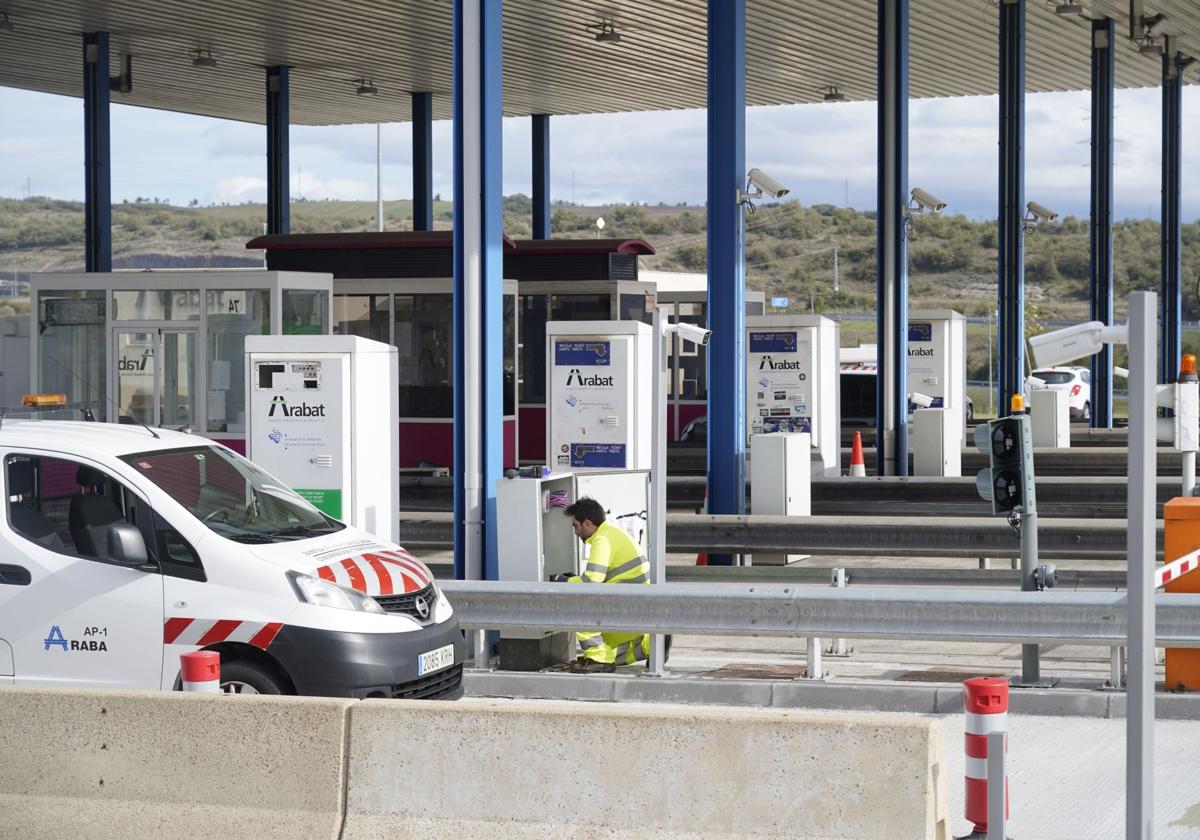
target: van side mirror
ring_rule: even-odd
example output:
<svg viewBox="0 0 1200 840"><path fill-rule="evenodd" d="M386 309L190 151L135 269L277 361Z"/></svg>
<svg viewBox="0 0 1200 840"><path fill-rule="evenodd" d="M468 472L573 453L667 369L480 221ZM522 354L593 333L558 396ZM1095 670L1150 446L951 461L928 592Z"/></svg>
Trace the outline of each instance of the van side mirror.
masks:
<svg viewBox="0 0 1200 840"><path fill-rule="evenodd" d="M119 523L112 526L107 532L107 549L108 559L114 563L125 566L136 567L146 565L149 561L148 552L142 534L137 527L129 523Z"/></svg>

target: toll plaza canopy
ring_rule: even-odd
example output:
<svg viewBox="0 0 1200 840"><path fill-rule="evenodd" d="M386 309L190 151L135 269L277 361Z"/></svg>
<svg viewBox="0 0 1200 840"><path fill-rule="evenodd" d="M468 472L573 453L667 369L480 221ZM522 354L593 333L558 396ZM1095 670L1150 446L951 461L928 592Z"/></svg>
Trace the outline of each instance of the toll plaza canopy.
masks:
<svg viewBox="0 0 1200 840"><path fill-rule="evenodd" d="M9 0L2 9L12 29L0 29L0 86L80 96L81 32L110 32L114 76L131 56L132 82L129 91L113 90L112 102L260 123L264 121L263 66L291 66L289 122L302 126L411 120L411 91L432 93L434 119L451 118L452 3L426 0L289 0L285 4L236 0ZM503 10L503 109L507 115L593 113L706 107L706 3L702 0L610 0L604 4L505 0ZM749 106L821 102L832 85L847 99L868 100L876 97L877 0L746 0L746 101ZM911 95L916 98L990 94L997 90L998 22L994 0L911 0ZM1141 54L1129 40L1129 0L1075 0L1076 14L1056 14L1057 3L1029 0L1027 89L1032 92L1089 89L1090 18L1113 17L1125 46L1116 53L1116 84L1120 87L1158 86L1162 79L1161 59ZM1144 17L1163 15L1151 34L1171 37L1171 51L1200 57L1200 5L1193 0L1134 0Z"/></svg>

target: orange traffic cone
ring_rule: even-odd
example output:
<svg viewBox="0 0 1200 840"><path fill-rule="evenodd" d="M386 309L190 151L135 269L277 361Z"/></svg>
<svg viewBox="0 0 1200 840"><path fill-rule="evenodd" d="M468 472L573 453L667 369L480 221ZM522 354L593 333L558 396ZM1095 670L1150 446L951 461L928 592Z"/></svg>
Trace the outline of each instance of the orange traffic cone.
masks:
<svg viewBox="0 0 1200 840"><path fill-rule="evenodd" d="M850 477L866 477L866 472L862 446L861 433L856 431L854 435L849 474Z"/></svg>
<svg viewBox="0 0 1200 840"><path fill-rule="evenodd" d="M696 557L696 566L707 566L707 552L699 552ZM707 486L706 484L704 495L704 501L701 513L707 513Z"/></svg>

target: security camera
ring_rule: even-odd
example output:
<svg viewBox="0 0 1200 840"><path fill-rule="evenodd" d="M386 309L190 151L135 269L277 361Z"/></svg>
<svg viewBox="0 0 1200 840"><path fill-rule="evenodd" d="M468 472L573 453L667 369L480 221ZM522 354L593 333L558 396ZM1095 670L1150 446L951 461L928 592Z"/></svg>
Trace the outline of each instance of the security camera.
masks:
<svg viewBox="0 0 1200 840"><path fill-rule="evenodd" d="M760 194L773 199L781 198L790 193L790 189L786 187L760 169L751 168L747 176L749 184L758 190Z"/></svg>
<svg viewBox="0 0 1200 840"><path fill-rule="evenodd" d="M1104 344L1127 343L1128 330L1126 325L1108 326L1099 321L1092 321L1041 334L1029 338L1029 345L1037 367L1053 367L1077 359L1092 356L1099 352Z"/></svg>
<svg viewBox="0 0 1200 840"><path fill-rule="evenodd" d="M912 201L916 203L919 208L938 214L947 206L945 202L922 189L914 187L911 192Z"/></svg>
<svg viewBox="0 0 1200 840"><path fill-rule="evenodd" d="M672 333L678 335L681 339L689 341L701 346L706 346L711 336L711 330L689 323L679 323L664 326L664 333L668 335Z"/></svg>
<svg viewBox="0 0 1200 840"><path fill-rule="evenodd" d="M1044 222L1052 222L1058 218L1058 213L1034 201L1030 201L1027 205L1027 210L1033 221L1041 223Z"/></svg>
<svg viewBox="0 0 1200 840"><path fill-rule="evenodd" d="M931 407L933 403L933 399L931 396L917 392L910 393L910 401L920 408L927 408Z"/></svg>

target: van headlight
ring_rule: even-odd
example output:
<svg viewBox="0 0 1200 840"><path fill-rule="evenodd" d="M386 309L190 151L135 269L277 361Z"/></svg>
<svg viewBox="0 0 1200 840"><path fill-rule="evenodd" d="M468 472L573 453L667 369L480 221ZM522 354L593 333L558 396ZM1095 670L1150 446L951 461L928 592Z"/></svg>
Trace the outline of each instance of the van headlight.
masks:
<svg viewBox="0 0 1200 840"><path fill-rule="evenodd" d="M308 604L381 614L386 614L385 610L373 598L355 590L314 577L290 570L287 576L299 600Z"/></svg>

